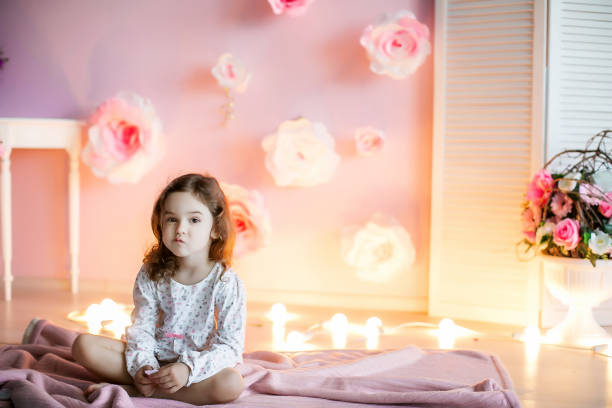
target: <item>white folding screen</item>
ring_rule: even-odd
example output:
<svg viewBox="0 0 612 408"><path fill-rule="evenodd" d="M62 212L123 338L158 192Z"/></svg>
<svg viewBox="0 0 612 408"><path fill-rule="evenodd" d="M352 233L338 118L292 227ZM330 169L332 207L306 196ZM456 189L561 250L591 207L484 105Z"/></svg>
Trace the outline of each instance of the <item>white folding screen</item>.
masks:
<svg viewBox="0 0 612 408"><path fill-rule="evenodd" d="M556 0L550 2L549 47L548 127L547 159L566 148L583 148L587 139L603 129L612 129L612 1L608 0Z"/></svg>
<svg viewBox="0 0 612 408"><path fill-rule="evenodd" d="M530 273L530 264L520 262L515 255L515 243L521 239L519 216L526 186L533 170L542 165L543 117L546 9L544 1L498 0L436 0L435 91L429 309L430 315L519 324L537 323L539 303L538 273Z"/></svg>
<svg viewBox="0 0 612 408"><path fill-rule="evenodd" d="M549 2L549 33L548 48L549 66L548 70L546 160L562 150L573 148L583 148L588 138L604 129L612 129L612 0L555 0ZM561 320L566 312L566 308L553 298L542 287L541 316L541 326L549 327ZM608 301L593 311L599 324L612 325L612 301Z"/></svg>

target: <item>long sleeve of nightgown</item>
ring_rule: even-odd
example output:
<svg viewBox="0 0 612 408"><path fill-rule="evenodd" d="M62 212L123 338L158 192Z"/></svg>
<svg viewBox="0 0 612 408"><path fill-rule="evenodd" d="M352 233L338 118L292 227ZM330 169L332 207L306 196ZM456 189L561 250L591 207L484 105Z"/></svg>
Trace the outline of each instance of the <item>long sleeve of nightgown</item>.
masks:
<svg viewBox="0 0 612 408"><path fill-rule="evenodd" d="M127 346L125 351L127 370L129 374L134 377L139 368L148 365L154 368L159 368L159 364L154 354L156 341L155 340L155 329L159 314L154 283L148 277L143 267L139 272L136 279L133 290L134 310L132 314L132 326L127 329Z"/></svg>
<svg viewBox="0 0 612 408"><path fill-rule="evenodd" d="M185 363L191 370L186 386L190 385L194 382L199 382L215 374L225 368L234 366L242 361L242 355L244 348L244 344L246 320L246 296L244 287L240 279L233 272L227 271L219 284L221 286L215 296L215 307L218 312L218 318L217 329L213 335L208 349L203 351L186 350L181 353L178 361Z"/></svg>

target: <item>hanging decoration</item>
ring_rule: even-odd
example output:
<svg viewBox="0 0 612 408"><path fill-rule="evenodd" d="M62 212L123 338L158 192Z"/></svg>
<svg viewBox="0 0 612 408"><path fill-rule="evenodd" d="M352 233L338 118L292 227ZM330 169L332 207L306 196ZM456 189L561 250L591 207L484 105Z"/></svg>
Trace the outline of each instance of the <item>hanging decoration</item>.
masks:
<svg viewBox="0 0 612 408"><path fill-rule="evenodd" d="M234 255L238 258L246 254L251 253L267 245L271 234L270 218L267 210L264 205L263 197L257 190L249 190L241 186L226 183L222 183L221 186L227 200L231 218L236 232L236 238L234 251Z"/></svg>
<svg viewBox="0 0 612 408"><path fill-rule="evenodd" d="M366 49L371 71L380 75L386 75L394 79L403 79L415 72L431 52L431 46L429 40L429 30L427 26L419 22L411 11L402 10L392 14L385 14L376 25L369 25L364 31L360 40L361 45Z"/></svg>
<svg viewBox="0 0 612 408"><path fill-rule="evenodd" d="M372 156L379 152L383 149L385 141L385 136L383 131L369 126L367 127L361 127L356 129L354 134L357 152L363 156Z"/></svg>
<svg viewBox="0 0 612 408"><path fill-rule="evenodd" d="M377 212L365 226L356 226L345 228L342 239L341 250L344 261L349 265L357 269L357 275L361 280L380 283L389 281L403 269L410 268L415 259L415 250L409 233L396 221Z"/></svg>
<svg viewBox="0 0 612 408"><path fill-rule="evenodd" d="M282 122L275 133L268 136L262 141L262 146L266 154L265 165L278 186L290 186L301 187L318 185L329 181L334 174L340 160L339 156L335 151L335 142L333 138L328 132L324 124L317 122L312 122L304 118Z"/></svg>
<svg viewBox="0 0 612 408"><path fill-rule="evenodd" d="M235 104L234 99L231 93L233 91L238 93L242 93L246 91L251 75L243 64L229 53L224 53L219 58L216 65L212 69L212 73L218 82L220 86L224 88L227 101L222 107L224 115L224 124L226 125L235 118L234 106Z"/></svg>
<svg viewBox="0 0 612 408"><path fill-rule="evenodd" d="M314 0L268 0L269 3L273 11L276 15L286 14L290 16L296 17L304 14L309 6Z"/></svg>
<svg viewBox="0 0 612 408"><path fill-rule="evenodd" d="M133 93L123 92L101 104L89 120L88 141L82 152L82 158L96 176L108 179L111 183L138 182L145 173L149 171L162 156L162 127L160 119L156 114L151 101Z"/></svg>
<svg viewBox="0 0 612 408"><path fill-rule="evenodd" d="M9 60L8 58L4 57L3 56L3 51L4 50L0 49L0 69L2 69L6 64Z"/></svg>

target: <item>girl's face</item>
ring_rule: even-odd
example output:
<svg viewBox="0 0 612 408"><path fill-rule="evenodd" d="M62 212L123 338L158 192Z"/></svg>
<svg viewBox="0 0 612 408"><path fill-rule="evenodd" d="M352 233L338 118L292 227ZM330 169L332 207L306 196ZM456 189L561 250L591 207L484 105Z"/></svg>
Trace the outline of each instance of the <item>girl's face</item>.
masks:
<svg viewBox="0 0 612 408"><path fill-rule="evenodd" d="M169 195L165 201L161 216L162 240L165 245L173 254L179 258L196 256L202 256L205 261L208 257L212 229L213 223L213 217L207 206L198 199L190 192L174 192Z"/></svg>

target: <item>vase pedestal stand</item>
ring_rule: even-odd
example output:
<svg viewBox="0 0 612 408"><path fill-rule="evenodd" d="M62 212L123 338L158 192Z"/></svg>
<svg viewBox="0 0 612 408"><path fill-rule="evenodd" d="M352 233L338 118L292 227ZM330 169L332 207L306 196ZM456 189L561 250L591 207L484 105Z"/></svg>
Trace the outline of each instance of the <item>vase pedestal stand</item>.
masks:
<svg viewBox="0 0 612 408"><path fill-rule="evenodd" d="M612 336L598 324L593 315L592 309L612 296L612 260L598 260L595 267L586 259L556 257L543 255L542 259L544 275L544 282L550 293L568 307L568 312L564 319L547 332L544 339L545 343L559 344L587 348L612 342Z"/></svg>

